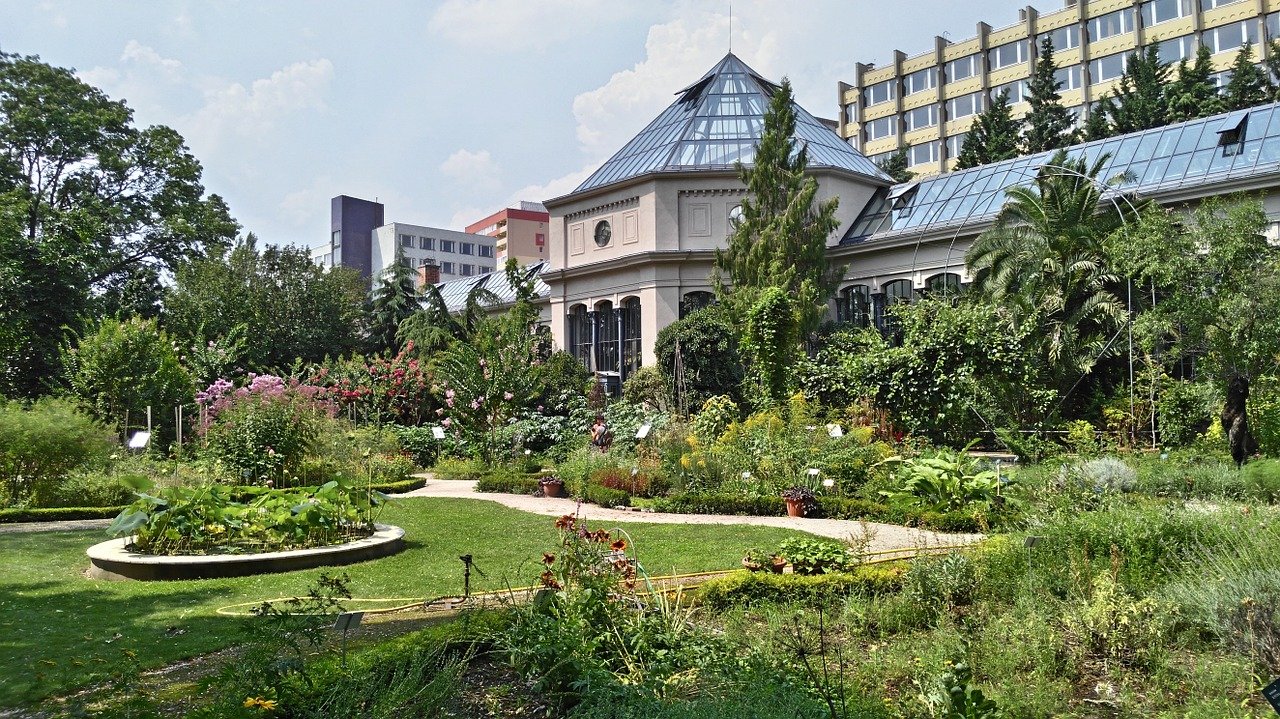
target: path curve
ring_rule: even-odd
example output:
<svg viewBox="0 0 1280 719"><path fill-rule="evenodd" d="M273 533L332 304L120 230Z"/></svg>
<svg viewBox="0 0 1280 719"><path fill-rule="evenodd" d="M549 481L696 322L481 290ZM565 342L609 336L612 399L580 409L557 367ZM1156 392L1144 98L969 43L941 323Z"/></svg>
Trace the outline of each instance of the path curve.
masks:
<svg viewBox="0 0 1280 719"><path fill-rule="evenodd" d="M751 525L797 530L835 539L860 541L865 531L870 537L865 552L890 552L896 550L914 550L974 543L984 538L981 534L944 533L889 524L830 519L811 519L780 516L747 516L644 512L610 509L569 499L537 497L513 494L480 492L476 491L477 481L457 480L437 480L429 477L423 487L403 494L391 495L398 498L424 497L481 499L495 502L514 509L546 516L558 516L576 513L590 522L596 521L632 523Z"/></svg>

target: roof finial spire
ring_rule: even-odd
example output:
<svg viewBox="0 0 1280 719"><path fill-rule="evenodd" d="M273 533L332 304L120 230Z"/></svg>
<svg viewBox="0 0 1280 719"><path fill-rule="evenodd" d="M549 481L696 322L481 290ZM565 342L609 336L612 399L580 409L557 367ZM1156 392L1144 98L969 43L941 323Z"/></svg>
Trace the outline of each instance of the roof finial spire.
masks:
<svg viewBox="0 0 1280 719"><path fill-rule="evenodd" d="M728 44L729 52L732 53L732 40L733 24L732 1L729 4L729 33Z"/></svg>

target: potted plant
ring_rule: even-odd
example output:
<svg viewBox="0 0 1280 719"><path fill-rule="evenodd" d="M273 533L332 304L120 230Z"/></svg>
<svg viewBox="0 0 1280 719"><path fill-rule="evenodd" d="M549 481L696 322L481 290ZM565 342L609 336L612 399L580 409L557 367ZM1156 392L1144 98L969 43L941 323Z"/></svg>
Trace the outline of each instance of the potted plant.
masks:
<svg viewBox="0 0 1280 719"><path fill-rule="evenodd" d="M564 482L560 477L553 475L541 477L538 483L543 496L554 498L561 498L565 497Z"/></svg>
<svg viewBox="0 0 1280 719"><path fill-rule="evenodd" d="M782 497L786 503L788 516L795 517L804 517L814 512L817 508L816 497L810 489L800 486L792 486L782 492Z"/></svg>

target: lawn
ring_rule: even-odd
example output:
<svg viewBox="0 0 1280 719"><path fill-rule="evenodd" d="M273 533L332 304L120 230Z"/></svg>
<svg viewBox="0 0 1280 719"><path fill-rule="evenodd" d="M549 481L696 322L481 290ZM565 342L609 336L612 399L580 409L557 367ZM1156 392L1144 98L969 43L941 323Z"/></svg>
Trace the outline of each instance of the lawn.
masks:
<svg viewBox="0 0 1280 719"><path fill-rule="evenodd" d="M106 678L128 660L136 660L146 669L235 644L246 620L216 615L217 607L303 593L322 569L242 578L155 583L92 581L81 576L88 564L83 550L106 537L100 530L79 532L0 535L0 554L8 564L0 577L0 696L0 707L20 706ZM472 575L473 592L528 584L539 573L538 560L557 541L551 518L525 513L483 500L417 498L398 500L379 520L405 527L409 548L396 556L346 567L353 595L360 598L425 597L462 593L462 566L458 555L471 554L484 577ZM634 540L639 559L651 575L736 567L747 546L773 546L797 532L771 528L723 525L667 525L635 523L622 526Z"/></svg>

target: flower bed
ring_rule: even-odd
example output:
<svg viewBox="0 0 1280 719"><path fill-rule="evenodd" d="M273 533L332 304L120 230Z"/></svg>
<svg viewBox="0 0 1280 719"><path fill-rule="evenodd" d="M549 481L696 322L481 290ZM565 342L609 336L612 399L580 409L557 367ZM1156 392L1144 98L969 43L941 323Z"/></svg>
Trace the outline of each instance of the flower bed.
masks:
<svg viewBox="0 0 1280 719"><path fill-rule="evenodd" d="M808 516L820 518L873 521L945 531L964 532L985 532L999 520L1007 523L1010 518L977 511L932 512L894 506L853 498L818 497L816 513ZM785 514L785 502L780 497L722 494L682 494L658 499L653 504L653 509L658 512L758 516L775 516Z"/></svg>
<svg viewBox="0 0 1280 719"><path fill-rule="evenodd" d="M131 548L143 554L166 555L248 554L336 545L373 534L373 512L382 502L382 494L365 487L355 487L343 480L334 480L317 487L276 488L256 486L230 487L214 484L194 488L178 487L164 491L158 496L148 493L149 486L136 487L138 500L119 514L108 531L118 536L133 534Z"/></svg>

